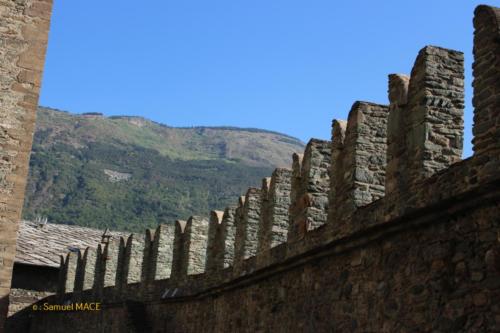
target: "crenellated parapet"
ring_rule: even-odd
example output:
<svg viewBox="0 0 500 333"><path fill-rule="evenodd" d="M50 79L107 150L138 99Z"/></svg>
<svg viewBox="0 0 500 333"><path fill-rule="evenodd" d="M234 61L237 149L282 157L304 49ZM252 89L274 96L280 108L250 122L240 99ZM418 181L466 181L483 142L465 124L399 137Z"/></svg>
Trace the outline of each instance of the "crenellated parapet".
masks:
<svg viewBox="0 0 500 333"><path fill-rule="evenodd" d="M329 202L329 223L334 232L340 232L350 228L349 222L352 215L357 209L383 197L385 193L386 146L388 106L359 101L354 103L349 114L347 124L341 121L334 121L332 132L332 148L333 154L331 174Z"/></svg>
<svg viewBox="0 0 500 333"><path fill-rule="evenodd" d="M387 127L387 155L386 178L385 189L387 193L392 193L398 191L404 191L407 186L407 179L405 174L407 169L406 163L407 161L406 135L405 124L407 115L405 109L407 105L408 97L409 76L402 74L389 74L389 88L388 92L390 105L389 106L389 113Z"/></svg>
<svg viewBox="0 0 500 333"><path fill-rule="evenodd" d="M102 282L102 287L108 287L116 285L118 264L120 245L122 242L122 238L112 238L105 244L103 252L103 256L101 258L101 272L103 281Z"/></svg>
<svg viewBox="0 0 500 333"><path fill-rule="evenodd" d="M144 241L143 260L142 259L143 264L141 270L141 281L151 281L152 279L154 269L152 263L153 262L152 257L153 242L155 231L150 229L146 229L144 237Z"/></svg>
<svg viewBox="0 0 500 333"><path fill-rule="evenodd" d="M463 53L432 46L427 46L419 52L410 76L399 74L393 74L389 76L389 95L390 105L388 130L386 193L405 193L421 181L461 160L463 140L464 76L463 69Z"/></svg>
<svg viewBox="0 0 500 333"><path fill-rule="evenodd" d="M495 8L479 6L475 17L474 74L474 156L461 162L463 131L463 55L459 52L428 45L420 51L410 75L389 74L389 105L358 101L353 104L346 121L333 120L331 141L311 139L303 154L292 155L291 169L277 168L269 178L263 179L261 188L249 188L236 204L221 211L211 211L208 218L194 216L171 225L160 225L156 230L100 244L94 249L69 253L61 262L60 293L92 294L96 298L113 295L113 301L128 300L135 290L142 290L134 298L144 301L190 296L215 299L226 292L265 281L271 285L288 271L298 270L306 293L313 298L330 292L343 309L357 297L375 294L401 290L406 298L405 282L418 270L424 271L427 280L430 271L457 270L464 254L444 255L440 251L448 252L475 227L482 230L470 240L481 242L480 251L485 252L473 268L487 267L485 276L476 274L479 286L484 278L488 288L497 286L494 281L499 250L497 240L499 145L500 115L498 109L499 32L500 12ZM407 265L402 255L414 261L402 268L396 282L401 284L391 291L382 279L393 279L392 273L380 278L364 271L378 265L391 272L398 264ZM293 292L280 285L261 289L263 293L255 297L255 289L251 290L252 300L270 296L273 309L281 306L277 299ZM494 220L494 232L485 232L482 225L473 225L462 219L471 207L478 210L479 220L490 226ZM413 231L434 228L428 234L430 250L413 241ZM408 286L411 293L423 294L424 286ZM350 273L363 277L354 285L347 281ZM406 237L397 250L392 248L400 233ZM328 261L328 272L324 274L316 263ZM449 232L461 236L450 242ZM448 242L452 245L444 249L440 244ZM316 276L324 276L323 282L316 280ZM455 228L456 220L460 220L460 228ZM294 271L291 281L298 279ZM480 210L487 206L486 214Z"/></svg>
<svg viewBox="0 0 500 333"><path fill-rule="evenodd" d="M73 292L75 288L75 284L77 268L78 263L80 255L80 251L76 252L69 252L65 257L61 256L60 262L59 280L59 284L58 293L61 294Z"/></svg>
<svg viewBox="0 0 500 333"><path fill-rule="evenodd" d="M474 94L472 102L475 109L474 116L473 135L474 133L473 146L474 154L482 154L497 155L500 148L500 128L499 124L500 104L500 84L498 83L500 79L500 8L481 5L475 9L474 26L475 30L474 35L474 45L473 49L474 59L473 68L474 80L473 82Z"/></svg>
<svg viewBox="0 0 500 333"><path fill-rule="evenodd" d="M212 271L223 268L223 261L219 260L222 258L219 254L224 252L225 248L223 224L222 224L224 212L220 211L210 211L208 234L206 257L206 271Z"/></svg>
<svg viewBox="0 0 500 333"><path fill-rule="evenodd" d="M289 226L288 238L292 241L303 237L307 231L312 230L326 223L327 219L328 203L328 199L331 156L331 143L325 140L311 139L307 145L303 155L295 154L293 157L291 191L291 202L289 210L290 228Z"/></svg>
<svg viewBox="0 0 500 333"><path fill-rule="evenodd" d="M198 216L192 216L186 221L177 221L175 228L174 246L173 257L173 262L171 278L177 280L185 278L188 275L203 273L205 271L208 240L208 236L209 222L206 218Z"/></svg>
<svg viewBox="0 0 500 333"><path fill-rule="evenodd" d="M174 244L172 256L172 263L171 274L172 278L182 277L186 274L183 266L184 256L184 246L187 242L185 232L187 224L187 221L183 220L178 220L175 222L174 237Z"/></svg>
<svg viewBox="0 0 500 333"><path fill-rule="evenodd" d="M291 192L292 170L284 168L278 168L273 172L272 177L264 179L261 191L261 209L258 244L258 252L264 252L282 243L286 242L290 223L289 214Z"/></svg>
<svg viewBox="0 0 500 333"><path fill-rule="evenodd" d="M91 247L85 249L81 258L78 262L77 278L76 282L75 291L80 291L89 290L93 288L95 276L95 268L97 256L97 250Z"/></svg>
<svg viewBox="0 0 500 333"><path fill-rule="evenodd" d="M260 219L258 228L257 243L257 252L262 252L264 248L264 244L265 240L264 240L267 236L269 232L268 228L271 213L269 207L270 209L270 199L271 177L267 177L262 179L260 204L261 202L260 215Z"/></svg>
<svg viewBox="0 0 500 333"><path fill-rule="evenodd" d="M120 239L120 246L118 263L117 268L117 280L116 284L121 289L125 288L128 284L141 282L145 246L144 237L137 234L131 234L125 241L124 237Z"/></svg>
<svg viewBox="0 0 500 333"><path fill-rule="evenodd" d="M98 297L102 297L103 289L107 287L112 287L116 285L119 254L120 248L120 238L111 238L105 243L98 244L95 267L95 274L93 288L94 294Z"/></svg>
<svg viewBox="0 0 500 333"><path fill-rule="evenodd" d="M299 236L299 230L297 230L298 226L294 222L294 220L297 215L298 207L298 203L303 194L302 183L302 163L304 156L303 154L295 153L292 156L292 173L291 180L290 199L291 201L289 209L289 224L287 236L287 239L292 240Z"/></svg>
<svg viewBox="0 0 500 333"><path fill-rule="evenodd" d="M329 197L328 195L329 205L327 219L328 224L331 226L336 218L335 200L342 195L341 193L337 193L344 181L344 175L340 171L342 169L344 145L347 122L342 120L335 119L332 123L332 132L331 155L330 180Z"/></svg>
<svg viewBox="0 0 500 333"><path fill-rule="evenodd" d="M261 207L261 189L255 188L249 188L244 198L240 198L238 207L236 213L236 218L235 222L236 226L235 240L234 247L234 266L237 271L239 269L243 261L255 255L257 251L258 237L258 230L260 221Z"/></svg>
<svg viewBox="0 0 500 333"><path fill-rule="evenodd" d="M168 224L162 224L157 227L151 243L150 254L148 260L149 271L148 281L151 281L169 278L171 276L172 258L173 254L175 230L173 225Z"/></svg>
<svg viewBox="0 0 500 333"><path fill-rule="evenodd" d="M463 143L464 81L463 53L457 51L431 46L427 46L419 52L411 73L408 91L408 100L406 108L406 125L404 129L406 134L407 166L407 176L410 187L461 160Z"/></svg>
<svg viewBox="0 0 500 333"><path fill-rule="evenodd" d="M234 249L236 230L235 220L236 216L236 207L232 206L228 206L224 211L220 228L221 232L218 236L225 247L215 253L217 263L223 263L221 264L217 264L217 267L227 268L233 265L234 257Z"/></svg>
<svg viewBox="0 0 500 333"><path fill-rule="evenodd" d="M208 221L205 217L193 216L188 219L185 233L188 238L186 239L187 243L184 244L186 265L187 267L186 271L188 275L203 273L205 270L206 262L206 256L208 241Z"/></svg>

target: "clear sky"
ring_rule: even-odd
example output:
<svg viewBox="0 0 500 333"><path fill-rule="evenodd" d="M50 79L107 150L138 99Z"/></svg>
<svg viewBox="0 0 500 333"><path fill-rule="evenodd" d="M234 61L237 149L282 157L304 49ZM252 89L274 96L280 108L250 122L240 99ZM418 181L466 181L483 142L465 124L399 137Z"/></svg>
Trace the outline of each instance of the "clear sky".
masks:
<svg viewBox="0 0 500 333"><path fill-rule="evenodd" d="M262 128L286 133L306 141L312 137L329 139L332 118L345 119L353 102L357 100L387 103L387 74L392 73L409 73L419 49L426 45L436 45L465 52L466 82L466 98L464 156L471 155L472 108L471 103L472 23L473 11L479 1L435 0L388 1L276 0L159 0L141 1L119 0L55 0L46 65L40 104L73 112L101 112L107 115L139 115L171 126L222 125Z"/></svg>

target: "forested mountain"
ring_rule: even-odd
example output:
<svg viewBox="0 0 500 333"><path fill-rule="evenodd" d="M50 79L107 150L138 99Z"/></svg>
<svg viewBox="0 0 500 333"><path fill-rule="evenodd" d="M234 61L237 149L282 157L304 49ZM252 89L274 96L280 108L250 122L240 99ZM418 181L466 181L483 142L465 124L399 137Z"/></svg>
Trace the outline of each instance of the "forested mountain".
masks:
<svg viewBox="0 0 500 333"><path fill-rule="evenodd" d="M291 166L291 153L303 151L303 143L294 138L278 133L256 129L245 129L229 127L203 127L181 128L170 127L139 117L120 116L106 117L95 113L78 115L47 108L39 108L23 216L29 220L42 215L52 222L119 230L142 231L161 223L168 223L197 214L207 215L211 209L223 209L226 205L236 203L237 198L250 186L259 186L262 178L270 175L275 166Z"/></svg>

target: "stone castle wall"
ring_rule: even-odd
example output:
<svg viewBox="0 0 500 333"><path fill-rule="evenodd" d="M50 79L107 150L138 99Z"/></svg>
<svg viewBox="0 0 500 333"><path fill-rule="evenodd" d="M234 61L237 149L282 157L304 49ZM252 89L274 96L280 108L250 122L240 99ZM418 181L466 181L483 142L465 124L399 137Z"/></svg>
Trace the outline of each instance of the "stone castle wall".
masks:
<svg viewBox="0 0 500 333"><path fill-rule="evenodd" d="M0 327L2 327L7 313L13 263L15 255L18 224L20 220L28 169L29 158L34 130L36 111L41 83L51 12L52 0L1 0L0 5Z"/></svg>
<svg viewBox="0 0 500 333"><path fill-rule="evenodd" d="M500 159L500 28L500 9L480 5L475 11L474 66L474 156L462 161L464 89L463 56L460 52L427 45L419 52L410 75L394 74L389 75L389 105L355 101L346 121L333 120L331 141L310 140L303 155L294 154L291 169L278 169L257 188L252 188L231 207L211 213L209 218L195 217L126 239L113 239L99 247L95 255L72 253L62 260L59 294L40 301L38 305L96 301L104 303L100 312L45 312L26 309L10 318L9 328L31 332L55 331L171 332L304 332L355 331L364 332L423 331L500 331Z"/></svg>

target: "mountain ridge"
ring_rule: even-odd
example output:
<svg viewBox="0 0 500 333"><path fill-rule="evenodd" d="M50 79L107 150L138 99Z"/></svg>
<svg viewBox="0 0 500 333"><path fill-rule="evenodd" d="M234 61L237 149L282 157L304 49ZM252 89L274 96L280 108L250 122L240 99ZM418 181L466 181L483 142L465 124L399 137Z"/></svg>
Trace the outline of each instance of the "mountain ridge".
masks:
<svg viewBox="0 0 500 333"><path fill-rule="evenodd" d="M251 127L242 127L227 125L205 125L183 126L174 126L162 123L142 116L130 115L111 115L107 116L100 112L93 112L75 113L65 110L44 106L39 106L39 109L43 109L58 112L60 112L75 116L99 116L103 118L114 119L138 119L147 121L158 125L164 127L178 129L210 129L229 130L244 131L264 133L274 134L289 138L294 140L305 147L305 143L298 138L288 134L277 131L259 128Z"/></svg>
<svg viewBox="0 0 500 333"><path fill-rule="evenodd" d="M153 227L160 223L171 223L176 219L186 219L190 214L206 215L211 209L221 209L236 202L236 198L251 186L260 186L262 178L270 175L275 167L290 167L292 152L302 152L304 145L299 139L267 130L201 126L189 128L170 127L142 117L129 116L117 118L102 116L96 113L81 115L55 109L40 107L38 114L33 144L23 217L29 220L39 215L48 217L50 222L129 231L141 231L145 228Z"/></svg>

